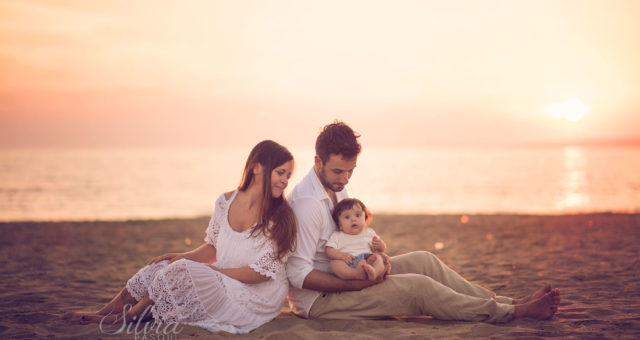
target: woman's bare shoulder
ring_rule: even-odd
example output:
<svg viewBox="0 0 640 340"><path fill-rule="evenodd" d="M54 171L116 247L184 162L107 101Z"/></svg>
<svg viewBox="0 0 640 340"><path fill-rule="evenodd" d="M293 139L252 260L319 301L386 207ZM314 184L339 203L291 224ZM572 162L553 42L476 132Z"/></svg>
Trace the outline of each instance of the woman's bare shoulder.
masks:
<svg viewBox="0 0 640 340"><path fill-rule="evenodd" d="M225 192L224 194L224 198L228 201L232 196L235 191L236 190L231 190L233 191Z"/></svg>

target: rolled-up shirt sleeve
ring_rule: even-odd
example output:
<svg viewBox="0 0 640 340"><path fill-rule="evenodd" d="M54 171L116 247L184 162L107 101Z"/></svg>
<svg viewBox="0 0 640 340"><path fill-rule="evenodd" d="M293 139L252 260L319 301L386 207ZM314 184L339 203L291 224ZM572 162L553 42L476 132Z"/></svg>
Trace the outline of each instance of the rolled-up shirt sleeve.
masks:
<svg viewBox="0 0 640 340"><path fill-rule="evenodd" d="M288 259L286 267L287 275L290 283L293 287L302 288L305 278L314 268L314 259L322 229L323 217L323 210L322 203L310 197L295 200L291 205L296 217L298 226L296 250L292 253Z"/></svg>

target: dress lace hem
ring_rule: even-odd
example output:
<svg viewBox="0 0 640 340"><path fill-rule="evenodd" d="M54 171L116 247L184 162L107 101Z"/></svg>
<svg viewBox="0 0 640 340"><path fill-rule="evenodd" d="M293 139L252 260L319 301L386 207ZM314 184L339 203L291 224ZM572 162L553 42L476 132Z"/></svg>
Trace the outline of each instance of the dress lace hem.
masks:
<svg viewBox="0 0 640 340"><path fill-rule="evenodd" d="M220 331L226 331L232 333L248 333L260 325L271 320L277 316L277 312L267 312L266 307L267 301L253 294L238 281L217 273L211 279L216 281L216 286L219 291L213 299L209 300L208 307L204 306L199 297L191 275L189 271L188 260L179 260L167 266L161 275L157 275L149 287L149 297L154 303L151 309L151 314L156 321L163 323L184 323L204 328L213 332ZM265 310L255 313L256 308ZM216 311L216 316L211 314L211 310Z"/></svg>

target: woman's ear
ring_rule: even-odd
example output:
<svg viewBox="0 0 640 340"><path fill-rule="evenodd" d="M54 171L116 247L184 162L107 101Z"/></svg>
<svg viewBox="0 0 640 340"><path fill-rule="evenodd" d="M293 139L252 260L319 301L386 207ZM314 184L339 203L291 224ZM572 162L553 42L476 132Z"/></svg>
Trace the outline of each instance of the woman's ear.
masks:
<svg viewBox="0 0 640 340"><path fill-rule="evenodd" d="M263 166L259 163L256 163L253 167L252 171L255 176L257 176L261 174L263 170Z"/></svg>

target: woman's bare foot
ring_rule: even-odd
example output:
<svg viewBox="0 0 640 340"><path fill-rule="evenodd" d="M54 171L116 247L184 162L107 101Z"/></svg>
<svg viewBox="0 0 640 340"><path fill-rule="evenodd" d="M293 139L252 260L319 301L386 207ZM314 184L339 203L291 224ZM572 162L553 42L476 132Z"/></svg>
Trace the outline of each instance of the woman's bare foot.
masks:
<svg viewBox="0 0 640 340"><path fill-rule="evenodd" d="M520 305L515 306L515 318L521 318L525 317L532 318L539 320L547 320L553 317L553 315L557 312L560 301L560 294L558 290L554 289L540 298Z"/></svg>
<svg viewBox="0 0 640 340"><path fill-rule="evenodd" d="M119 322L119 315L113 315L115 314L110 315L92 314L85 314L80 317L80 323L84 325L89 324L95 323L99 323L101 322L106 325L115 324L118 320Z"/></svg>
<svg viewBox="0 0 640 340"><path fill-rule="evenodd" d="M368 280L373 281L376 279L376 273L374 268L369 264L366 264L366 263L362 266L367 276Z"/></svg>
<svg viewBox="0 0 640 340"><path fill-rule="evenodd" d="M80 320L83 315L89 315L98 314L98 312L96 311L75 311L73 312L67 312L59 316L59 319L64 320Z"/></svg>
<svg viewBox="0 0 640 340"><path fill-rule="evenodd" d="M113 309L115 304L113 303L108 304L100 310L96 311L80 311L66 312L58 317L62 320L79 320L85 315L108 315L113 313L114 311Z"/></svg>
<svg viewBox="0 0 640 340"><path fill-rule="evenodd" d="M525 297L521 299L514 299L512 304L515 305L519 305L527 303L527 302L536 300L542 297L553 289L551 284L545 284L545 285L529 296Z"/></svg>

